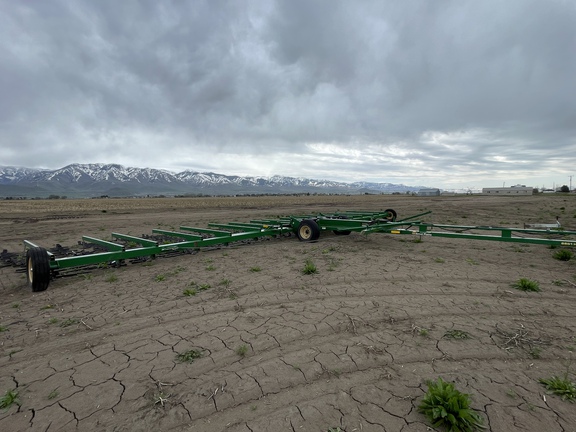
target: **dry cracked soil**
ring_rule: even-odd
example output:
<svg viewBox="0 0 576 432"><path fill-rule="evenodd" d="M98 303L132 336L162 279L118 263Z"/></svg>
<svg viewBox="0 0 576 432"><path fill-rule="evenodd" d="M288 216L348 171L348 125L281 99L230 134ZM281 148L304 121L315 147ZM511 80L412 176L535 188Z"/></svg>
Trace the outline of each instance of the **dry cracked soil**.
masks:
<svg viewBox="0 0 576 432"><path fill-rule="evenodd" d="M434 431L418 407L430 381L441 377L469 395L488 431L576 431L576 405L547 392L538 379L561 375L575 381L576 260L558 261L547 246L461 239L380 234L339 236L323 232L318 242L302 243L293 236L247 242L119 267L101 266L54 279L46 292L31 293L22 270L5 264L0 268L0 395L18 395L13 404L0 411L0 431L219 431L242 432L281 431ZM180 225L205 226L210 222L246 221L259 217L359 209L375 211L394 207L400 218L431 210L422 220L437 223L520 227L529 222L551 223L558 216L566 229L576 230L576 196L497 197L470 196L425 198L393 196L250 198L207 198L140 200L73 200L0 202L0 250L22 254L24 238L51 249L57 244L75 250L82 235L107 238L112 231L135 235L150 234L152 228L178 229ZM523 292L510 286L523 277L539 282L541 292ZM307 259L317 266L317 274L302 274Z"/></svg>

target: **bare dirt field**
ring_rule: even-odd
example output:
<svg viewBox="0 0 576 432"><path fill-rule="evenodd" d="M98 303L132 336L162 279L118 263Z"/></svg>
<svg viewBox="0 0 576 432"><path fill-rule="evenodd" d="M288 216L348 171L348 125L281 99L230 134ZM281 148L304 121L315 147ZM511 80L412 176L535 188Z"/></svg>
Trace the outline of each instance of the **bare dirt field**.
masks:
<svg viewBox="0 0 576 432"><path fill-rule="evenodd" d="M30 292L24 274L9 266L0 267L0 397L11 390L18 402L0 411L0 431L362 431L434 431L417 408L427 388L426 382L441 377L469 395L489 431L576 431L576 405L548 393L538 380L556 375L574 380L576 369L576 260L560 261L553 258L554 251L545 246L429 237L353 233L343 237L324 232L318 242L302 243L293 236L239 244L117 268L96 268L85 273L53 280L46 292ZM150 233L153 228L177 229L180 225L205 226L209 222L245 221L262 217L343 210L396 210L400 218L429 210L434 212L422 218L425 222L520 227L529 222L552 223L557 215L566 229L576 230L576 195L501 197L468 196L424 198L397 196L344 196L256 198L0 201L0 251L23 252L23 238L48 248L58 245L75 247L83 234L107 239L112 231L139 236ZM523 277L539 282L541 292L523 292L510 286ZM302 274L307 258L317 266L317 274Z"/></svg>

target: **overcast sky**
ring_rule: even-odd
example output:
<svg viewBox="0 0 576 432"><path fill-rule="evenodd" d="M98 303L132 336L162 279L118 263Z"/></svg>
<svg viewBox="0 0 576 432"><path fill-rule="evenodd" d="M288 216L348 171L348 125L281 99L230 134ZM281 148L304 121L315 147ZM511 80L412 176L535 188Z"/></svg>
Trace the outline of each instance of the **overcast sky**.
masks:
<svg viewBox="0 0 576 432"><path fill-rule="evenodd" d="M376 181L445 188L459 188L524 184L537 187L569 184L569 176L576 173L576 1L572 0L366 0L271 0L187 1L0 0L0 165L56 169L71 163L101 162L182 171L186 169L243 175L279 175L348 181Z"/></svg>

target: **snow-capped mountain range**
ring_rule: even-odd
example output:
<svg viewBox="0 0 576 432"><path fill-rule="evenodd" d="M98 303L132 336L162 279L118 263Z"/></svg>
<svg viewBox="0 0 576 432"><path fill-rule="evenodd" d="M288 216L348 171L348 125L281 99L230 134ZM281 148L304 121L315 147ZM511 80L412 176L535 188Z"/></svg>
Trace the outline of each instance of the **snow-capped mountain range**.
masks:
<svg viewBox="0 0 576 432"><path fill-rule="evenodd" d="M53 170L0 166L0 197L45 197L52 195L73 197L116 196L180 195L282 194L295 193L386 193L416 191L422 187L409 186L387 183L376 183L360 182L348 183L323 180L277 176L267 177L252 177L232 176L208 172L185 171L177 173L159 169L127 167L116 164L96 164L72 164L59 169Z"/></svg>

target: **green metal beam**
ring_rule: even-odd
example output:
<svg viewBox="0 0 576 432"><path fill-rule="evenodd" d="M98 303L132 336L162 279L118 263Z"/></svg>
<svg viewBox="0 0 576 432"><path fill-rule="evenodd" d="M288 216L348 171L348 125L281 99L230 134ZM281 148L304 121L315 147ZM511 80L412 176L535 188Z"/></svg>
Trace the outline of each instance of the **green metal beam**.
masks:
<svg viewBox="0 0 576 432"><path fill-rule="evenodd" d="M204 228L193 227L181 226L178 228L181 230L200 233L206 234L210 234L216 236L230 236L231 232L221 230L217 230Z"/></svg>
<svg viewBox="0 0 576 432"><path fill-rule="evenodd" d="M157 234L161 234L169 237L182 238L188 241L201 240L202 240L202 237L200 236L189 234L183 233L164 230L158 229L153 229L152 232Z"/></svg>
<svg viewBox="0 0 576 432"><path fill-rule="evenodd" d="M126 248L124 246L119 244L100 239L87 236L82 236L82 240L86 242L96 244L104 247L111 251L122 251Z"/></svg>
<svg viewBox="0 0 576 432"><path fill-rule="evenodd" d="M153 240L145 239L129 235L122 234L118 233L113 233L110 235L114 238L132 242L139 244L143 246L158 246L158 242Z"/></svg>

